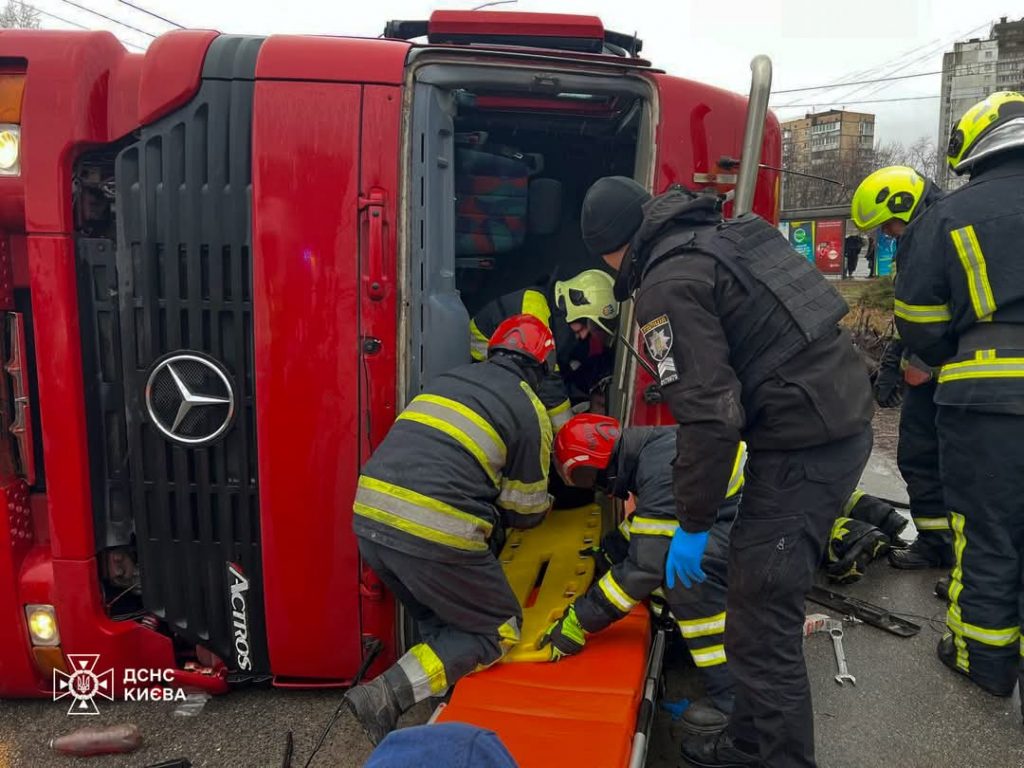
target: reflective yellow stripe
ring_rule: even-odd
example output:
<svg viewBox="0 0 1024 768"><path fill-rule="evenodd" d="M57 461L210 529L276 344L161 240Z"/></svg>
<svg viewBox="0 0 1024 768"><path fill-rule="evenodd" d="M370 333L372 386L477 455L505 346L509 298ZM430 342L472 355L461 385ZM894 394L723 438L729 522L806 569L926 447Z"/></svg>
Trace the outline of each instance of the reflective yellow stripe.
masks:
<svg viewBox="0 0 1024 768"><path fill-rule="evenodd" d="M547 325L550 325L550 320L551 310L547 300L543 293L535 290L526 290L523 295L521 312L538 318Z"/></svg>
<svg viewBox="0 0 1024 768"><path fill-rule="evenodd" d="M963 572L962 563L963 555L966 545L966 537L964 533L965 520L962 514L950 511L950 521L954 536L954 545L955 565L950 574L951 578L949 593L950 603L947 614L947 624L959 625L962 619L958 600L963 588ZM969 672L969 659L967 646L963 636L950 626L957 654L956 663L958 668L965 672Z"/></svg>
<svg viewBox="0 0 1024 768"><path fill-rule="evenodd" d="M944 531L950 529L948 517L914 517L913 522L919 531Z"/></svg>
<svg viewBox="0 0 1024 768"><path fill-rule="evenodd" d="M725 629L726 614L724 611L714 616L688 620L681 620L677 622L684 637L688 639L696 638L723 633Z"/></svg>
<svg viewBox="0 0 1024 768"><path fill-rule="evenodd" d="M679 528L679 523L675 520L669 520L662 518L650 518L634 516L630 525L630 535L634 534L660 536L672 537Z"/></svg>
<svg viewBox="0 0 1024 768"><path fill-rule="evenodd" d="M470 346L471 356L474 361L484 361L487 357L489 339L479 328L475 320L470 320Z"/></svg>
<svg viewBox="0 0 1024 768"><path fill-rule="evenodd" d="M1000 629L988 629L964 622L960 619L954 619L947 614L947 625L953 633L984 644L997 647L1003 647L1016 644L1022 637L1018 626Z"/></svg>
<svg viewBox="0 0 1024 768"><path fill-rule="evenodd" d="M550 464L550 455L553 438L552 427L544 406L534 391L525 381L520 381L520 387L527 396L534 408L537 418L541 436L540 455L540 468L542 480L547 481Z"/></svg>
<svg viewBox="0 0 1024 768"><path fill-rule="evenodd" d="M411 490L366 476L360 476L353 509L355 513L418 537L456 548L471 551L488 549L486 540L493 526L485 520L459 510L438 500L430 498Z"/></svg>
<svg viewBox="0 0 1024 768"><path fill-rule="evenodd" d="M690 652L696 666L703 668L718 665L727 662L724 646L724 644L720 644L698 649L691 649Z"/></svg>
<svg viewBox="0 0 1024 768"><path fill-rule="evenodd" d="M995 356L994 349L976 352L974 360L970 360L946 364L939 370L938 383L968 379L1007 378L1024 378L1024 357L1010 357L1000 358Z"/></svg>
<svg viewBox="0 0 1024 768"><path fill-rule="evenodd" d="M633 600L621 587L616 581L609 570L599 581L598 584L605 597L615 606L624 613L628 613L636 604L637 601Z"/></svg>
<svg viewBox="0 0 1024 768"><path fill-rule="evenodd" d="M415 702L420 702L431 696L436 696L444 693L449 688L443 662L429 645L421 643L414 646L404 655L399 659L398 664L410 682Z"/></svg>
<svg viewBox="0 0 1024 768"><path fill-rule="evenodd" d="M909 304L897 299L894 303L894 314L898 317L909 322L922 323L946 322L952 319L949 304L922 305Z"/></svg>
<svg viewBox="0 0 1024 768"><path fill-rule="evenodd" d="M497 485L506 461L506 445L492 426L476 412L457 401L434 395L418 395L406 408L397 419L413 421L438 430L451 437L476 458L493 483Z"/></svg>
<svg viewBox="0 0 1024 768"><path fill-rule="evenodd" d="M740 442L737 451L729 482L727 488L726 499L732 496L740 491L744 483L744 471L747 454L745 443Z"/></svg>
<svg viewBox="0 0 1024 768"><path fill-rule="evenodd" d="M568 422L572 416L571 405L570 401L567 399L552 408L547 409L547 414L552 427L553 433L557 434L558 430Z"/></svg>
<svg viewBox="0 0 1024 768"><path fill-rule="evenodd" d="M955 230L950 233L953 242L966 275L970 296L975 313L979 320L989 320L997 308L988 277L985 259L973 226L969 226Z"/></svg>
<svg viewBox="0 0 1024 768"><path fill-rule="evenodd" d="M505 478L502 482L501 491L496 502L499 507L521 514L535 514L543 512L549 508L551 499L548 493L548 485L546 480L539 481L534 483L525 483Z"/></svg>
<svg viewBox="0 0 1024 768"><path fill-rule="evenodd" d="M851 495L843 507L842 515L848 517L853 509L864 495L864 491L857 489Z"/></svg>

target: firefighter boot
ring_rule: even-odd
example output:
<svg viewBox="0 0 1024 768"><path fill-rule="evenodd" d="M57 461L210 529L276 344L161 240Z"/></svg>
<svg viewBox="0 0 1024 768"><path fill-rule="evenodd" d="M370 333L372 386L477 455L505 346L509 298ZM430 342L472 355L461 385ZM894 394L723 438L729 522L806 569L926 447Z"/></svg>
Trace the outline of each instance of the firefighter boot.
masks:
<svg viewBox="0 0 1024 768"><path fill-rule="evenodd" d="M969 672L962 669L957 665L957 652L953 636L947 633L940 640L937 647L937 654L940 661L946 666L955 672L968 678L976 685L991 695L1004 698L1012 695L1018 681L1014 680L1010 686L993 684L989 681L980 679L974 676Z"/></svg>
<svg viewBox="0 0 1024 768"><path fill-rule="evenodd" d="M688 736L683 739L681 745L681 754L684 760L699 768L753 768L760 764L758 756L752 752L741 748L734 743L728 732L724 730L717 734L709 736Z"/></svg>
<svg viewBox="0 0 1024 768"><path fill-rule="evenodd" d="M376 746L396 727L401 711L397 697L382 674L369 683L356 686L347 691L344 698L347 705L360 724L372 744Z"/></svg>
<svg viewBox="0 0 1024 768"><path fill-rule="evenodd" d="M729 723L729 714L718 708L710 699L702 699L694 702L683 711L681 726L685 731L691 734L709 736L721 732Z"/></svg>
<svg viewBox="0 0 1024 768"><path fill-rule="evenodd" d="M952 545L944 538L926 540L920 537L907 548L894 550L889 554L889 563L896 568L906 570L916 570L941 567L948 567L953 565Z"/></svg>
<svg viewBox="0 0 1024 768"><path fill-rule="evenodd" d="M825 568L830 579L840 584L849 584L857 581L865 574L867 566L870 562L886 553L890 547L890 539L884 532L872 525L852 518L839 517L834 524L830 536L827 552L828 564Z"/></svg>
<svg viewBox="0 0 1024 768"><path fill-rule="evenodd" d="M851 518L867 523L876 527L888 536L894 546L901 546L903 541L898 538L908 524L907 518L902 515L890 504L868 494L863 494L847 514Z"/></svg>

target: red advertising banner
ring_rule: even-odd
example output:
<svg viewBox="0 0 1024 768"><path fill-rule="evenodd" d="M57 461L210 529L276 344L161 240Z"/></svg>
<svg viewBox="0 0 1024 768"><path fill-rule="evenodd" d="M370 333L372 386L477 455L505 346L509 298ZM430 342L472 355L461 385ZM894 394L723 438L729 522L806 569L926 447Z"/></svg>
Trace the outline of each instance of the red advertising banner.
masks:
<svg viewBox="0 0 1024 768"><path fill-rule="evenodd" d="M842 275L843 259L844 220L822 220L816 222L815 231L815 264L822 273Z"/></svg>

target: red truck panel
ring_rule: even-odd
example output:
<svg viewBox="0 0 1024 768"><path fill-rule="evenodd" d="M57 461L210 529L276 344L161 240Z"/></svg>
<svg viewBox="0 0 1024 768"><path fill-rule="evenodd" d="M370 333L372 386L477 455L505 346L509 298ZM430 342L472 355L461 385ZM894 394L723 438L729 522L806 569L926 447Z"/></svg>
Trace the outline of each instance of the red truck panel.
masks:
<svg viewBox="0 0 1024 768"><path fill-rule="evenodd" d="M359 559L351 527L351 505L359 468L359 410L360 368L358 220L361 88L355 84L258 82L255 89L253 124L254 318L257 432L263 567L269 654L274 673L280 677L351 679L361 661L359 622Z"/></svg>
<svg viewBox="0 0 1024 768"><path fill-rule="evenodd" d="M411 44L402 41L353 38L298 36L282 35L269 37L261 48L257 64L256 75L258 79L313 80L319 81L388 84L401 84L405 76L405 60Z"/></svg>

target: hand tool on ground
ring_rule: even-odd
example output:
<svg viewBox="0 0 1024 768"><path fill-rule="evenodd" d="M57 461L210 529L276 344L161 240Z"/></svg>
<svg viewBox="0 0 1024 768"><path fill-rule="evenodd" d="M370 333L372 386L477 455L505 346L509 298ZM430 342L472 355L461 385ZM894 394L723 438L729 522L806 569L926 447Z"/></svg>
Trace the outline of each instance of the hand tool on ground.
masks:
<svg viewBox="0 0 1024 768"><path fill-rule="evenodd" d="M812 586L807 599L845 616L852 616L866 623L901 637L913 637L921 630L920 625L902 617L891 613L882 607L817 586Z"/></svg>
<svg viewBox="0 0 1024 768"><path fill-rule="evenodd" d="M856 686L856 678L848 672L842 641L844 634L842 628L830 628L829 633L833 642L838 668L838 673L835 677L836 682L842 685L848 680Z"/></svg>

